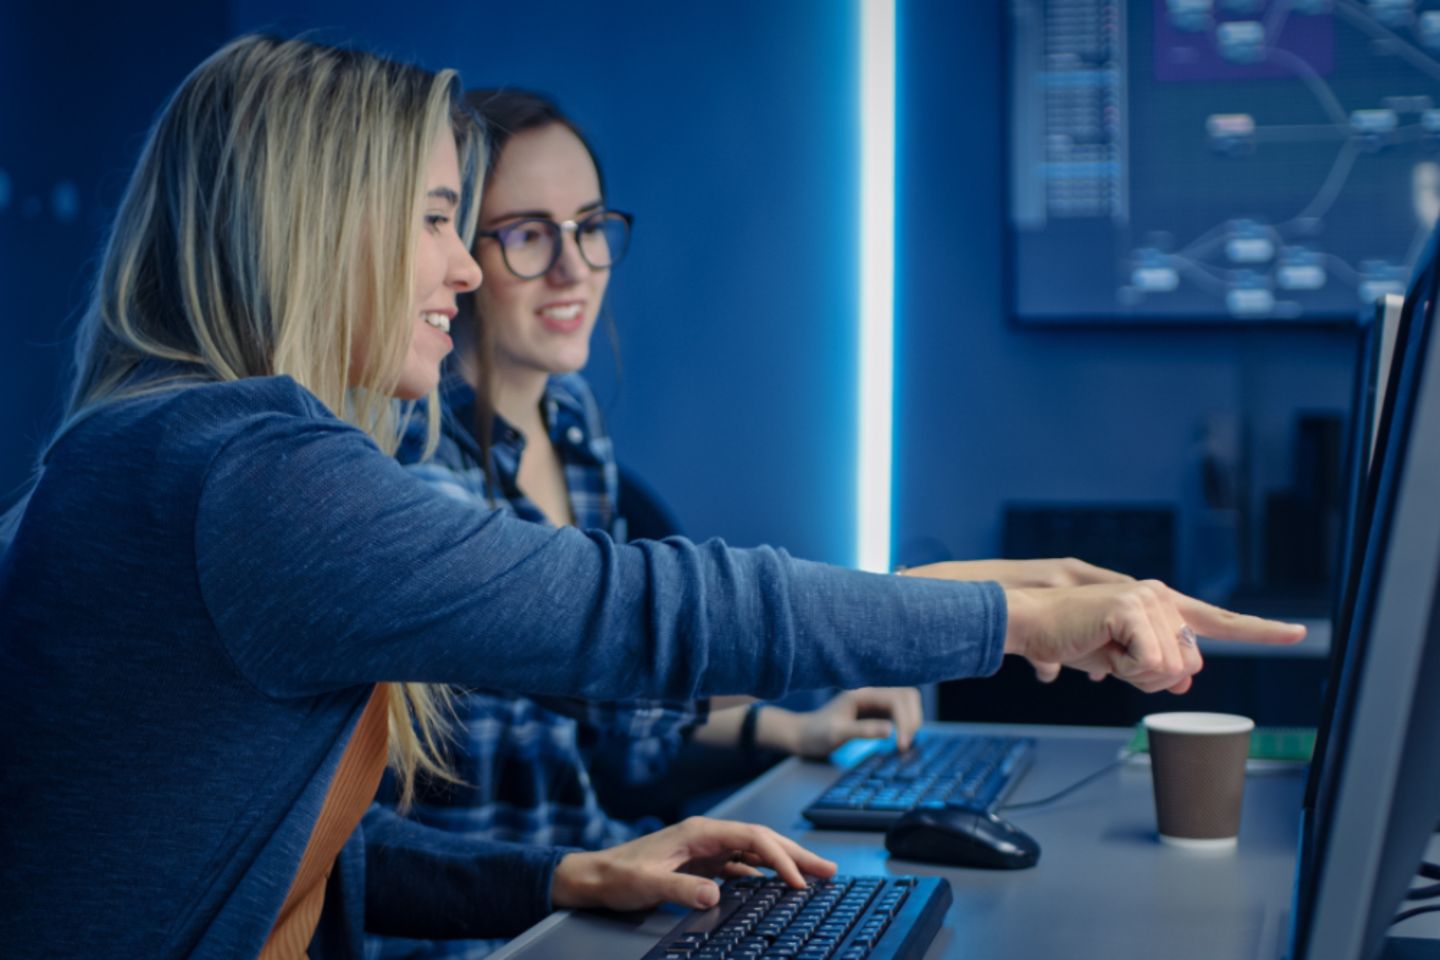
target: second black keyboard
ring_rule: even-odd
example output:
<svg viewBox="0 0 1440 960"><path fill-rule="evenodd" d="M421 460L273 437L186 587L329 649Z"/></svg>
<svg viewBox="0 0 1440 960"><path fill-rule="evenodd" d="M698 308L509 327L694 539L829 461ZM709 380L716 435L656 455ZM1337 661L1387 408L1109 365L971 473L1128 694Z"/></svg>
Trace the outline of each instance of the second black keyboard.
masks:
<svg viewBox="0 0 1440 960"><path fill-rule="evenodd" d="M904 754L891 748L873 752L847 771L801 813L816 827L867 830L885 830L909 809L954 806L993 809L1013 787L1033 757L1035 742L1033 738L942 734L921 738Z"/></svg>
<svg viewBox="0 0 1440 960"><path fill-rule="evenodd" d="M724 884L718 906L685 915L642 960L920 960L939 929L952 898L948 880L930 877L837 876L827 880L810 880L804 889L792 889L783 881L772 877L732 878Z"/></svg>

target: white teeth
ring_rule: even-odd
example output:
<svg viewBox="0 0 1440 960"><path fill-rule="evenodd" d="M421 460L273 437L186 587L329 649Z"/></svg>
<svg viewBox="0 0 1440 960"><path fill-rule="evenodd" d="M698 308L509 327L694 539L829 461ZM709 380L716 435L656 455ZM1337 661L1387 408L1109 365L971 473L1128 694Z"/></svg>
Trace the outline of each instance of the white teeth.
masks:
<svg viewBox="0 0 1440 960"><path fill-rule="evenodd" d="M581 313L582 305L577 304L547 307L539 311L543 317L564 321L572 320Z"/></svg>
<svg viewBox="0 0 1440 960"><path fill-rule="evenodd" d="M450 317L443 313L423 313L422 318L426 323L439 330L448 334L450 329Z"/></svg>

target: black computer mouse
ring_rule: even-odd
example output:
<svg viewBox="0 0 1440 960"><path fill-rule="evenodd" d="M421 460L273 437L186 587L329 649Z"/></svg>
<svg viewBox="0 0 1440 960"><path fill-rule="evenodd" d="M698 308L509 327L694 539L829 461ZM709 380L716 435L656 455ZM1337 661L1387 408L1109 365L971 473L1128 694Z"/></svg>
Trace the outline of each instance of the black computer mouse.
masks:
<svg viewBox="0 0 1440 960"><path fill-rule="evenodd" d="M1018 869L1032 867L1038 862L1040 847L1032 837L991 811L959 807L946 807L937 809L911 809L889 828L885 841L886 848L896 857L939 864L990 869Z"/></svg>

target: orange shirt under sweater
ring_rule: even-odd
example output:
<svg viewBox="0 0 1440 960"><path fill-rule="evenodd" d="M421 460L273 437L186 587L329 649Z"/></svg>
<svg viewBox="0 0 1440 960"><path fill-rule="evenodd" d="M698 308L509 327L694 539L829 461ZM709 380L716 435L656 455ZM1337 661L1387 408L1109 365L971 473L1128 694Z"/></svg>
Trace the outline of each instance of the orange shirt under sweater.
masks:
<svg viewBox="0 0 1440 960"><path fill-rule="evenodd" d="M337 857L376 795L386 763L388 734L387 684L377 684L347 744L279 916L260 954L260 960L294 960L307 957L307 950L317 927L325 897L326 884Z"/></svg>

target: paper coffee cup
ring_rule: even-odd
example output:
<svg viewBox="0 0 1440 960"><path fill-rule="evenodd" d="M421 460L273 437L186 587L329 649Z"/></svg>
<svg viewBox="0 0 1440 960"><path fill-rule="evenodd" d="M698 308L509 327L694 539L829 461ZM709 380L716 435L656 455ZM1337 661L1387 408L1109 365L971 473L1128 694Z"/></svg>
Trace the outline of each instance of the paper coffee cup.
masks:
<svg viewBox="0 0 1440 960"><path fill-rule="evenodd" d="M1245 777L1245 764L1254 723L1250 718L1231 714L1192 712L1172 712L1147 715L1143 720L1149 744L1159 837L1162 842L1187 848L1221 850L1234 847L1238 838Z"/></svg>

